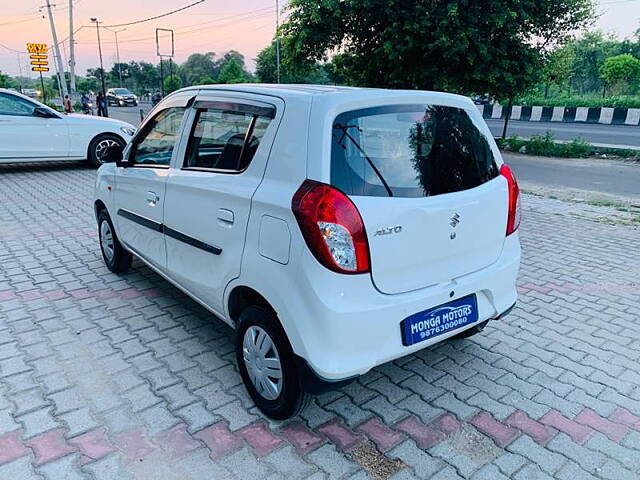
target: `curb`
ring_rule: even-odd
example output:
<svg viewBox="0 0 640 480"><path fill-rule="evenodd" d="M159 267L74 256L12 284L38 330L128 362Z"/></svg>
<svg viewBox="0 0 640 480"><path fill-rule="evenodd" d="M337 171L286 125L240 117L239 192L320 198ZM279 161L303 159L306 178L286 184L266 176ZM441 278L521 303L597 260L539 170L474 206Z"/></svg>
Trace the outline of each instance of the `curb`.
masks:
<svg viewBox="0 0 640 480"><path fill-rule="evenodd" d="M640 126L640 108L602 107L566 107L534 106L511 106L510 120L541 122L589 123L595 124ZM505 119L509 108L498 104L488 105L475 105L485 119Z"/></svg>

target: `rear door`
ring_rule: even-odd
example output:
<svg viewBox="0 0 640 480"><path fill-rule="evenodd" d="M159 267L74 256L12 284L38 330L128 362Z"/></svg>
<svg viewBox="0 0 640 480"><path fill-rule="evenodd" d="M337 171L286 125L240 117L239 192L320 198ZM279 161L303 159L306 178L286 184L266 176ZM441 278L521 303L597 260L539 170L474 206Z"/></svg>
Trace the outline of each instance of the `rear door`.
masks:
<svg viewBox="0 0 640 480"><path fill-rule="evenodd" d="M334 121L331 174L332 184L347 193L356 205L364 221L369 241L373 282L381 292L394 294L448 282L458 277L484 268L498 259L504 243L508 205L507 181L499 174L488 139L484 136L464 109L438 105L389 105L342 113Z"/></svg>
<svg viewBox="0 0 640 480"><path fill-rule="evenodd" d="M247 95L243 98L218 97L213 91L198 96L190 116L190 135L167 184L164 226L167 246L168 269L171 277L214 311L223 312L222 300L226 284L239 275L251 205L251 200L263 177L276 127L276 113L283 111L284 103L276 98Z"/></svg>
<svg viewBox="0 0 640 480"><path fill-rule="evenodd" d="M174 96L145 123L132 142L128 155L130 166L117 168L117 173L115 197L116 205L115 219L117 223L117 233L120 240L138 255L161 270L166 269L166 249L162 226L166 184L172 158L179 141L187 103L195 94Z"/></svg>

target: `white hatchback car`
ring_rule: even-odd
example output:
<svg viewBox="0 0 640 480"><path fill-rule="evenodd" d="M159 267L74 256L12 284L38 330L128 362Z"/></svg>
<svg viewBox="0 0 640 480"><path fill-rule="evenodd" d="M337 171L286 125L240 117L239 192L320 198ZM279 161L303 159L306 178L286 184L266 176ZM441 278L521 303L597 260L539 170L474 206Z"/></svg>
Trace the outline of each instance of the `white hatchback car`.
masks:
<svg viewBox="0 0 640 480"><path fill-rule="evenodd" d="M454 336L463 337L479 332L489 320L502 317L516 304L516 279L521 254L517 230L520 222L519 189L510 168L505 165L487 126L469 98L443 93L320 86L252 85L191 87L170 95L151 112L126 150L108 149L109 162L100 168L95 187L95 207L103 256L108 268L117 273L128 269L134 255L237 330L237 361L246 389L262 411L273 418L287 418L299 410L309 394L354 378L380 365Z"/></svg>
<svg viewBox="0 0 640 480"><path fill-rule="evenodd" d="M102 165L101 157L107 147L117 145L124 147L136 131L132 125L115 119L76 114L62 114L33 99L19 93L0 88L0 164L13 163L86 159L96 166Z"/></svg>

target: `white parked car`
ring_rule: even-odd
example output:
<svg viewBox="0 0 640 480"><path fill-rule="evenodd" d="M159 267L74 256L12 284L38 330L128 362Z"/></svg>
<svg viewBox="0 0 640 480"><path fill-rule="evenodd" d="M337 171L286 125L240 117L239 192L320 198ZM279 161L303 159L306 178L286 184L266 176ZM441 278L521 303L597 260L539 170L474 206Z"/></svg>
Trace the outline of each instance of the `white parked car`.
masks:
<svg viewBox="0 0 640 480"><path fill-rule="evenodd" d="M135 132L135 128L128 123L113 119L76 114L62 114L33 99L21 94L0 88L0 164L9 163L87 159L98 167L102 162L101 156L106 148L113 145L125 146Z"/></svg>
<svg viewBox="0 0 640 480"><path fill-rule="evenodd" d="M515 305L520 252L518 233L520 210L518 186L474 104L468 98L442 93L319 86L254 85L188 87L169 96L151 112L125 151L112 147L106 155L114 161L99 168L95 189L95 206L103 258L110 271L123 272L129 268L134 255L237 330L237 362L247 390L262 412L274 418L287 418L299 410L310 393L351 380L377 366L452 337L465 337L481 331L490 319L499 319Z"/></svg>

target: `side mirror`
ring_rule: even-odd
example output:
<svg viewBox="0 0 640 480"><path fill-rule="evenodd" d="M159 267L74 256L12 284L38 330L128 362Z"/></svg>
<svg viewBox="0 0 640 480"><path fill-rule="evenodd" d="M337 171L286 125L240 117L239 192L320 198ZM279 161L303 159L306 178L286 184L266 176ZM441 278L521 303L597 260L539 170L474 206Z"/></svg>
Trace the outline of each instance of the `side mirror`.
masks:
<svg viewBox="0 0 640 480"><path fill-rule="evenodd" d="M111 145L106 148L102 154L100 160L104 163L113 163L115 162L117 166L126 166L123 157L123 147L119 145Z"/></svg>
<svg viewBox="0 0 640 480"><path fill-rule="evenodd" d="M33 112L33 116L35 116L43 118L56 118L56 117L51 111L46 108L37 106L39 107L35 107L35 108Z"/></svg>

